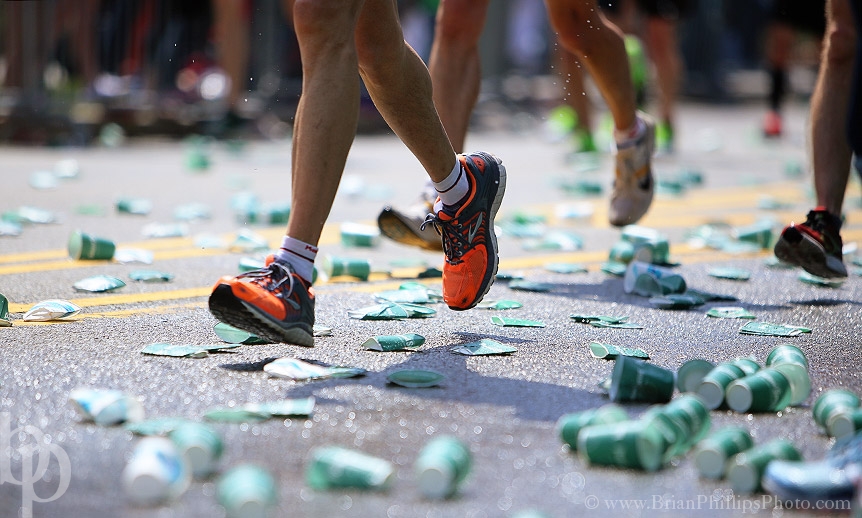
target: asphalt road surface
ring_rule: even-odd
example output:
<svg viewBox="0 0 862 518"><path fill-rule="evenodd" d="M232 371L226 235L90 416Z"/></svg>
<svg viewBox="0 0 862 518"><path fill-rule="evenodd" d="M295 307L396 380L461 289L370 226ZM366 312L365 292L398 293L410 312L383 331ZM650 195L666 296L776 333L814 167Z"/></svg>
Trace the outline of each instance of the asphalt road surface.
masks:
<svg viewBox="0 0 862 518"><path fill-rule="evenodd" d="M364 136L357 139L321 245L321 255L369 258L374 272L366 283L343 278L317 284L317 323L332 328L331 335L317 338L313 349L283 344L248 345L196 359L141 355L142 347L154 343L221 345L205 300L219 276L238 274L240 259L254 254L226 249L240 230L252 230L277 247L284 225L241 224L231 207L241 192L254 193L261 206L290 201L290 142L251 142L239 150L218 142L209 144L210 168L198 172L187 167L188 142L148 140L88 149L3 148L0 152L0 212L35 206L56 215L54 224L25 224L20 237L0 236L0 292L9 299L13 325L0 332L0 478L0 516L26 515L32 500L33 516L223 516L214 491L218 475L243 462L259 464L274 476L279 497L273 516L499 517L533 509L551 517L590 515L667 516L808 515L811 511L777 509L769 495L732 495L726 482L700 479L689 454L653 473L587 466L558 438L554 425L560 416L609 402L596 384L612 372L613 362L592 358L587 344L594 341L644 349L654 364L673 370L692 357L718 362L749 355L762 363L772 347L789 342L803 349L809 360L812 394L802 405L775 413L711 412L711 429L734 425L747 427L758 444L777 437L791 439L807 460L821 459L832 443L813 422L810 406L822 391L840 386L862 394L858 368L862 294L852 253L845 258L852 275L838 288L801 283L798 270L768 267L771 249L742 253L694 246L687 237L697 226L718 221L736 229L769 218L776 233L790 220L801 220L813 205L810 176L805 165L805 108L792 106L785 120L787 135L775 143L759 138L760 106L681 106L676 154L656 159L656 177L666 185L684 170L700 172L704 181L674 194L662 190L642 225L662 231L669 239L672 259L690 287L733 296L759 320L811 327L812 333L788 338L740 335L741 320L708 318L705 311L728 302L713 302L688 310L660 310L641 297L623 292L623 280L599 269L621 234L606 219L612 162L605 154L594 171L580 158L567 158L568 144L550 139L538 120L523 116L471 136L469 146L500 155L509 171L508 189L498 219L498 228L519 215L544 216L545 232L571 232L584 240L581 250L529 249L529 239L502 232L499 270L551 285L548 292L515 291L499 280L486 298L518 300L522 309L455 312L438 303L434 318L368 322L348 318L347 311L374 304L374 292L397 288L423 267L441 267L441 256L382 240L373 248L344 247L338 236L341 222L372 223L383 204L409 204L425 179L416 161L393 136ZM195 482L175 500L154 508L132 506L119 478L139 438L122 427L85 423L68 399L77 387L115 388L139 399L147 417L179 416L199 420L213 407L314 396L313 415L245 423L210 423L223 437L224 454L212 479ZM313 450L328 444L351 448L392 462L397 474L388 491L312 490L304 475ZM437 502L422 498L412 468L420 450L433 436L452 435L469 445L473 469L455 497ZM155 255L151 265L69 260L65 243L75 228L113 240L119 248L147 249ZM270 377L262 366L280 356L367 369L366 376L302 382ZM146 238L142 231L150 223L175 224L174 209L190 203L206 204L212 217L188 223L185 237ZM83 309L68 322L23 322L23 312L45 299L67 299ZM360 345L374 335L421 333L426 344L412 352L369 352ZM446 378L435 388L400 388L387 383L387 374L403 368L437 370ZM46 190L31 187L32 175L70 157L80 165L80 175ZM488 337L518 349L511 355L467 357L451 352L453 346ZM846 205L845 244L862 239L858 183L853 178ZM573 314L624 315L644 329L599 329L572 321ZM127 286L109 293L77 292L73 283L96 274L123 278ZM154 204L149 215L119 214L114 206L122 198L145 198ZM174 275L170 283L145 283L129 280L130 271L153 268ZM490 322L493 315L543 321L544 328L499 327ZM708 275L713 268L728 266L749 270L749 281L727 280ZM546 270L546 263L584 264L587 273L561 274ZM594 197L574 194L579 181L599 184L603 191ZM625 404L634 419L650 405ZM567 217L575 208L587 210L580 218Z"/></svg>

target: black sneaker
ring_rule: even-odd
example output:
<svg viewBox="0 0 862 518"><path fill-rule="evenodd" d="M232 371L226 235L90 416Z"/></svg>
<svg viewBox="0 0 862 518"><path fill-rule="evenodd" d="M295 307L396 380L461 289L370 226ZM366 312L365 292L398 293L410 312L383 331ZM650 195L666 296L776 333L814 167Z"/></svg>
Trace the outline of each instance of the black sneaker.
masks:
<svg viewBox="0 0 862 518"><path fill-rule="evenodd" d="M842 250L843 246L840 234L841 219L822 208L818 207L808 213L807 218L804 224L792 224L783 230L775 246L774 252L777 258L781 261L801 267L810 274L824 278L838 278L847 277L847 270L843 262Z"/></svg>
<svg viewBox="0 0 862 518"><path fill-rule="evenodd" d="M311 285L296 274L290 265L274 261L263 268L232 277L223 277L217 282L209 299L209 309L218 320L276 343L282 342L305 346L314 346L313 333L315 296Z"/></svg>

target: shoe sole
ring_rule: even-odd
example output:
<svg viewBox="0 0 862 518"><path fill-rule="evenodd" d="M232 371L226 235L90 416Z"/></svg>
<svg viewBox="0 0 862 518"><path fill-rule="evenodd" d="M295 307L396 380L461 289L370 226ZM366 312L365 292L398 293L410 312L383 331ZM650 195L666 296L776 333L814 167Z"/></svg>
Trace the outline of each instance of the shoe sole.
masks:
<svg viewBox="0 0 862 518"><path fill-rule="evenodd" d="M499 264L498 249L496 234L494 228L494 222L496 214L502 202L506 187L506 169L503 165L501 160L494 156L483 153L476 153L483 157L488 162L493 161L497 165L499 173L497 192L493 203L489 212L489 222L488 231L490 235L493 252L488 254L490 260L493 256L493 270L489 279L486 280L486 285L484 289L476 298L472 305L463 308L449 306L451 310L460 311L465 311L473 308L481 302L494 283L498 269Z"/></svg>
<svg viewBox="0 0 862 518"><path fill-rule="evenodd" d="M426 250L438 252L442 251L442 239L438 239L431 241L425 239L416 234L410 222L404 221L398 213L391 207L388 206L383 209L378 217L378 227L383 235L392 240L404 245L421 248ZM429 231L436 237L440 237L429 227Z"/></svg>
<svg viewBox="0 0 862 518"><path fill-rule="evenodd" d="M803 232L795 231L800 233L801 240L797 244L792 243L782 235L777 242L774 251L777 258L781 261L801 267L810 274L823 278L838 278L847 277L846 269L843 264L835 258L828 255L816 240Z"/></svg>
<svg viewBox="0 0 862 518"><path fill-rule="evenodd" d="M300 323L285 327L267 315L235 296L229 285L221 284L215 288L209 299L209 310L219 321L254 334L273 343L288 343L312 348L314 344L313 334L302 328Z"/></svg>

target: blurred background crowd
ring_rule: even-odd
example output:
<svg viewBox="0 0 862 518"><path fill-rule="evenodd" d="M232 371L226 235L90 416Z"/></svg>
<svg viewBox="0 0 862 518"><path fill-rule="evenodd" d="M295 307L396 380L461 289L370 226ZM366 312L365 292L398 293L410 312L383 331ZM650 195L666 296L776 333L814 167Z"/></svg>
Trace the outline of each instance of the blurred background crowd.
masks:
<svg viewBox="0 0 862 518"><path fill-rule="evenodd" d="M43 145L88 145L99 141L108 127L127 136L204 134L219 137L283 138L288 134L301 87L301 65L286 0L27 0L0 3L0 142ZM708 103L757 102L757 115L767 126L777 58L785 61L781 94L804 100L813 87L819 55L819 35L814 31L774 31L775 0L695 0L687 15L678 20L678 45L683 60L678 89L682 99ZM475 119L515 122L519 117L483 117L489 113L522 114L541 120L549 110L562 103L561 80L555 69L555 39L548 25L542 0L492 0L481 43L483 84ZM437 0L403 0L399 2L406 38L427 61L431 46ZM362 103L360 132L380 131L386 127L368 100ZM656 95L654 71L647 77L647 102ZM625 30L639 37L637 25ZM776 58L776 41L782 49ZM591 95L597 104L601 96Z"/></svg>

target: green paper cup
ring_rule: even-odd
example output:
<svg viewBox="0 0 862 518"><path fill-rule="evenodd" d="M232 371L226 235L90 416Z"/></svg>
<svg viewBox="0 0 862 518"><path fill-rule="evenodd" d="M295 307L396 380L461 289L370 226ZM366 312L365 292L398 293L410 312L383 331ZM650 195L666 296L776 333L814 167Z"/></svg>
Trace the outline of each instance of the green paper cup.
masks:
<svg viewBox="0 0 862 518"><path fill-rule="evenodd" d="M395 470L390 462L356 451L334 446L316 449L312 454L312 459L307 468L306 477L309 486L317 490L323 490L341 488L349 488L369 490L385 490L390 486L395 477Z"/></svg>
<svg viewBox="0 0 862 518"><path fill-rule="evenodd" d="M668 415L663 412L663 406L656 406L651 410L647 411L639 420L648 426L652 427L659 432L662 442L662 452L664 461L668 463L671 459L684 453L685 447L683 443L686 435L690 433L691 426L690 422L679 419L679 416Z"/></svg>
<svg viewBox="0 0 862 518"><path fill-rule="evenodd" d="M71 258L77 260L109 260L113 258L116 247L112 240L104 238L96 237L77 230L70 235L68 242L68 251Z"/></svg>
<svg viewBox="0 0 862 518"><path fill-rule="evenodd" d="M860 407L860 398L850 391L843 389L833 389L825 392L818 397L813 406L812 411L815 422L824 429L828 429L828 423L832 416L842 411L855 409Z"/></svg>
<svg viewBox="0 0 862 518"><path fill-rule="evenodd" d="M467 476L471 468L472 460L468 447L462 441L450 436L442 436L431 440L421 451L415 465L417 481L420 490L425 497L431 499L441 499L450 497L456 492L459 486Z"/></svg>
<svg viewBox="0 0 862 518"><path fill-rule="evenodd" d="M840 439L849 436L854 435L857 431L862 430L862 409L852 409L844 407L829 417L826 428L828 434L836 439Z"/></svg>
<svg viewBox="0 0 862 518"><path fill-rule="evenodd" d="M560 417L556 425L557 432L560 437L571 449L576 450L578 436L581 430L587 426L603 424L609 424L628 420L628 416L625 410L621 406L614 404L608 404L601 407L581 412L567 414Z"/></svg>
<svg viewBox="0 0 862 518"><path fill-rule="evenodd" d="M749 376L757 372L761 369L761 365L754 360L750 358L741 357L729 362L738 367L744 372L745 376Z"/></svg>
<svg viewBox="0 0 862 518"><path fill-rule="evenodd" d="M717 480L724 477L728 459L753 447L753 441L747 429L736 427L729 427L717 431L706 438L698 444L694 457L695 465L702 477Z"/></svg>
<svg viewBox="0 0 862 518"><path fill-rule="evenodd" d="M789 404L791 399L790 383L786 376L779 371L772 368L765 368L752 375L736 380L729 385L726 391L726 398L728 406L736 412L772 412L784 410Z"/></svg>
<svg viewBox="0 0 862 518"><path fill-rule="evenodd" d="M216 465L223 452L223 445L220 435L211 427L201 423L186 423L170 432L169 437L174 443L178 450L187 460L195 479L205 478L215 471Z"/></svg>
<svg viewBox="0 0 862 518"><path fill-rule="evenodd" d="M695 392L704 378L715 366L713 363L703 359L694 359L686 362L678 369L676 377L678 390L683 393L688 392Z"/></svg>
<svg viewBox="0 0 862 518"><path fill-rule="evenodd" d="M811 386L810 377L806 366L795 363L779 363L770 367L785 375L790 384L791 399L789 404L792 406L797 406L803 403L809 397L811 390Z"/></svg>
<svg viewBox="0 0 862 518"><path fill-rule="evenodd" d="M322 276L327 280L334 277L343 276L351 276L363 281L367 281L371 271L371 267L370 262L366 259L343 257L331 256L327 255L322 258L321 263Z"/></svg>
<svg viewBox="0 0 862 518"><path fill-rule="evenodd" d="M660 403L670 401L673 394L675 383L675 376L674 372L640 360L625 356L621 356L616 359L612 377L612 381L609 393L610 399L615 402L621 402L630 401Z"/></svg>
<svg viewBox="0 0 862 518"><path fill-rule="evenodd" d="M718 409L724 404L726 388L734 381L745 376L744 371L736 365L732 363L721 363L705 375L701 382L697 387L696 392L702 399L709 409Z"/></svg>
<svg viewBox="0 0 862 518"><path fill-rule="evenodd" d="M589 426L580 431L578 442L578 453L584 463L590 465L612 466L650 471L655 471L661 467L663 459L663 441L659 432L654 428L643 422L637 421L627 421L613 424Z"/></svg>
<svg viewBox="0 0 862 518"><path fill-rule="evenodd" d="M227 518L264 518L277 503L277 488L274 480L268 471L258 466L249 464L244 464L232 468L221 477L216 485L217 500L225 508Z"/></svg>
<svg viewBox="0 0 862 518"><path fill-rule="evenodd" d="M801 365L807 370L809 366L809 363L803 351L799 348L790 344L782 344L772 350L767 357L766 362L766 366L773 366L784 363L791 363Z"/></svg>
<svg viewBox="0 0 862 518"><path fill-rule="evenodd" d="M730 483L734 494L745 494L757 492L761 487L761 478L769 462L773 460L801 460L801 456L792 443L783 439L777 439L735 455L727 463L726 476Z"/></svg>

